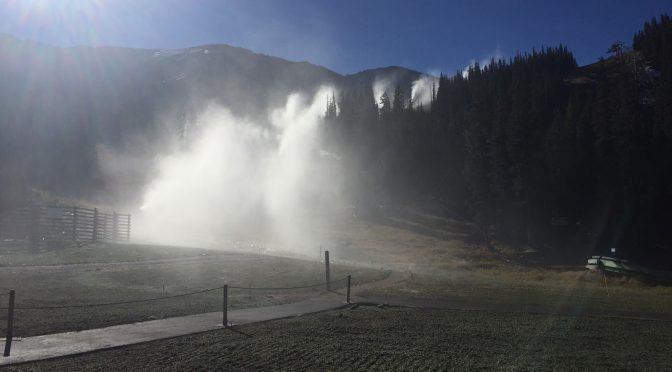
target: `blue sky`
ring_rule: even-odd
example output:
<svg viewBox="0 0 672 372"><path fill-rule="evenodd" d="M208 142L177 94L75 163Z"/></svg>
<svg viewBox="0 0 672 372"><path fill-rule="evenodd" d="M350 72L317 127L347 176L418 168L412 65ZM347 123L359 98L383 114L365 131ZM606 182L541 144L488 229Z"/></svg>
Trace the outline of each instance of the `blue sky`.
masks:
<svg viewBox="0 0 672 372"><path fill-rule="evenodd" d="M479 1L305 0L0 0L0 33L66 46L75 45L105 45L150 48L173 48L215 43L223 43L297 61L307 61L322 65L341 73L352 73L368 68L399 65L425 72L441 71L450 74L462 69L473 60L479 61L493 57L506 57L538 47L565 44L574 52L580 64L590 63L602 56L613 41L620 40L630 43L634 32L641 28L645 21L664 12L672 15L672 1L639 0L525 1L521 0Z"/></svg>

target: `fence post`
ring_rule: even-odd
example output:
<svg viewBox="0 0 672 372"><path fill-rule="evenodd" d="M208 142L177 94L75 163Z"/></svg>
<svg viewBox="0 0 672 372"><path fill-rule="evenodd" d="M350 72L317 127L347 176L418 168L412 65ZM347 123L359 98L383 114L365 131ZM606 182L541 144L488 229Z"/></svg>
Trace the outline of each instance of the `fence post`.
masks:
<svg viewBox="0 0 672 372"><path fill-rule="evenodd" d="M350 303L351 284L351 275L348 275L347 278L347 286L346 299L346 303Z"/></svg>
<svg viewBox="0 0 672 372"><path fill-rule="evenodd" d="M72 219L72 237L73 241L77 242L77 213L78 209L75 205L74 207L72 207L73 218Z"/></svg>
<svg viewBox="0 0 672 372"><path fill-rule="evenodd" d="M95 242L97 242L98 236L98 209L96 208L94 208L93 225L93 237L92 241Z"/></svg>
<svg viewBox="0 0 672 372"><path fill-rule="evenodd" d="M10 357L11 346L13 335L13 324L14 312L15 294L15 290L10 290L9 295L9 299L8 314L6 335L4 352L3 357Z"/></svg>
<svg viewBox="0 0 672 372"><path fill-rule="evenodd" d="M223 287L223 327L228 328L228 313L227 315L228 309L228 285L225 284Z"/></svg>
<svg viewBox="0 0 672 372"><path fill-rule="evenodd" d="M325 263L326 283L326 289L327 291L331 290L330 279L330 266L329 251L325 251Z"/></svg>

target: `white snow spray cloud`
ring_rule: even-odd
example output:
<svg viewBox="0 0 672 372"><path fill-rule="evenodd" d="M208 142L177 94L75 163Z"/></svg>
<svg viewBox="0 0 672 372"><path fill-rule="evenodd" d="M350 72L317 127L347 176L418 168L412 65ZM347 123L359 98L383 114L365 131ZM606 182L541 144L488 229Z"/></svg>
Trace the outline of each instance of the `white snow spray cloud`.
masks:
<svg viewBox="0 0 672 372"><path fill-rule="evenodd" d="M392 93L394 90L394 86L395 82L393 80L386 78L376 78L373 84L372 89L373 89L374 97L379 108L382 108L382 105L380 101L382 95L387 92L388 96L392 99Z"/></svg>
<svg viewBox="0 0 672 372"><path fill-rule="evenodd" d="M493 60L496 62L505 57L502 52L500 47L498 46L494 51L486 56L482 59L481 59L479 63L479 67L482 68L489 65ZM476 59L471 59L468 65L462 70L462 74L463 78L467 78L469 73L470 69L475 67L476 63Z"/></svg>
<svg viewBox="0 0 672 372"><path fill-rule="evenodd" d="M320 128L326 104L324 98L334 90L321 88L312 101L298 94L289 95L285 107L273 110L269 116L270 127L233 116L226 108L214 105L206 109L191 125L195 129L190 139L171 154L157 159L158 176L148 184L134 227L136 240L164 244L227 248L229 244L239 241L256 241L268 247L301 253L314 250L317 243L311 231L339 205L338 171L340 165L334 157L324 156L320 148Z"/></svg>
<svg viewBox="0 0 672 372"><path fill-rule="evenodd" d="M412 83L411 94L412 100L415 106L422 105L425 107L429 107L432 99L433 89L436 89L435 82L435 77L430 75L423 75Z"/></svg>
<svg viewBox="0 0 672 372"><path fill-rule="evenodd" d="M423 74L411 84L411 95L414 105L421 105L427 107L431 104L433 83L435 82L435 76L439 74L431 72L428 74ZM392 100L398 79L390 78L382 78L378 77L374 82L372 86L374 96L379 108L382 108L380 99L383 93L387 93L390 100Z"/></svg>

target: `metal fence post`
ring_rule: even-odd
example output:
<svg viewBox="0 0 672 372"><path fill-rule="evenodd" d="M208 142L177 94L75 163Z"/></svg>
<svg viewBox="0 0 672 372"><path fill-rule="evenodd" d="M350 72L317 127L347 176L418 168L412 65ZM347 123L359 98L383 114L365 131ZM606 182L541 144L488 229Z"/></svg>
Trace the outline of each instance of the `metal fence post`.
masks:
<svg viewBox="0 0 672 372"><path fill-rule="evenodd" d="M228 313L227 315L228 309L228 285L225 284L223 287L223 327L227 327L228 329Z"/></svg>
<svg viewBox="0 0 672 372"><path fill-rule="evenodd" d="M4 357L10 357L11 346L13 335L13 324L14 312L15 294L15 290L10 290L9 295L9 299L8 314L6 335L4 353Z"/></svg>
<svg viewBox="0 0 672 372"><path fill-rule="evenodd" d="M351 275L348 275L347 278L347 286L346 299L346 303L350 303L351 284Z"/></svg>
<svg viewBox="0 0 672 372"><path fill-rule="evenodd" d="M329 251L325 251L325 263L326 283L326 289L327 291L331 290L330 279L330 266Z"/></svg>

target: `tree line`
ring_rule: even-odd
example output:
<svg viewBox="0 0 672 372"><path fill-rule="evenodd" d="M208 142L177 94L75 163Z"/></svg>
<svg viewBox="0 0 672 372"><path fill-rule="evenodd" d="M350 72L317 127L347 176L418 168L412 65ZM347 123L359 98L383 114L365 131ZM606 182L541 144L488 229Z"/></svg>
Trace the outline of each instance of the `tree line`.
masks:
<svg viewBox="0 0 672 372"><path fill-rule="evenodd" d="M473 65L464 73L437 77L430 106L424 107L413 100L407 87L397 86L394 91L375 98L370 86L344 91L329 98L325 119L325 136L333 150L342 154L347 172L345 185L360 213L375 215L378 205L389 203L430 203L443 206L445 213L462 216L473 221L497 243L530 246L552 260L584 260L589 254L606 253L615 247L619 256L668 265L664 260L672 257L672 237L668 215L672 206L672 21L667 14L649 21L634 37L631 46L616 41L608 50L608 56L591 65L579 67L571 51L561 45L517 55L509 60L493 60L485 66Z"/></svg>

